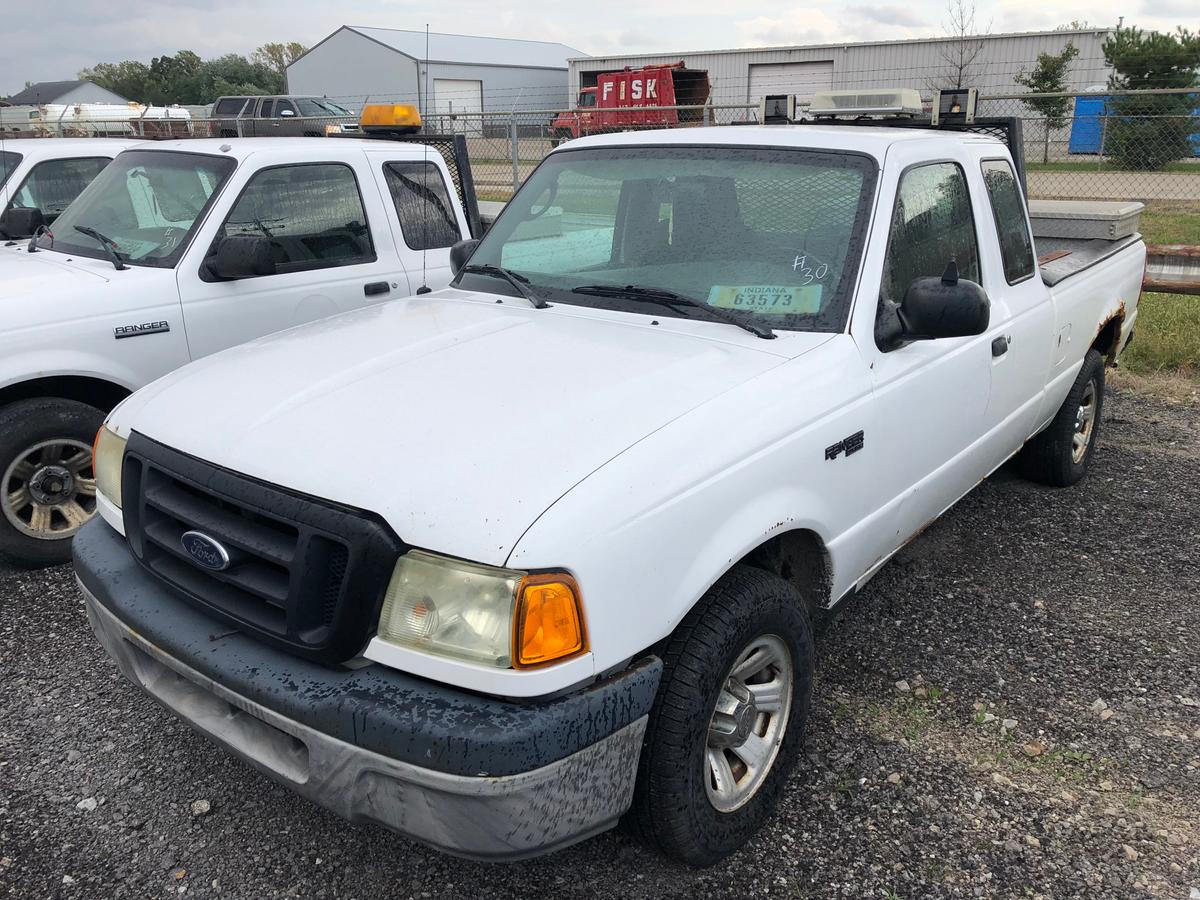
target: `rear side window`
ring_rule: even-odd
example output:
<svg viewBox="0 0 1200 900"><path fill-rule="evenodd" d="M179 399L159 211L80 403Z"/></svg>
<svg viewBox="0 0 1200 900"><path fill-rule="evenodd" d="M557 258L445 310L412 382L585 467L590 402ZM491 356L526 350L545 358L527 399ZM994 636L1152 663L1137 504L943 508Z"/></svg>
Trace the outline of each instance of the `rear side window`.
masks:
<svg viewBox="0 0 1200 900"><path fill-rule="evenodd" d="M998 234L1005 276L1008 283L1013 284L1031 276L1034 271L1034 255L1020 190L1011 166L1004 160L986 160L981 163L984 178Z"/></svg>
<svg viewBox="0 0 1200 900"><path fill-rule="evenodd" d="M214 115L237 115L246 104L246 98L226 98L218 101L214 109Z"/></svg>
<svg viewBox="0 0 1200 900"><path fill-rule="evenodd" d="M952 258L957 261L960 277L979 283L980 279L978 247L968 189L963 171L956 163L944 162L912 167L902 175L893 212L882 286L883 298L899 304L911 283L918 277L941 275Z"/></svg>
<svg viewBox="0 0 1200 900"><path fill-rule="evenodd" d="M258 117L266 118L274 116L274 100L264 100L258 112Z"/></svg>
<svg viewBox="0 0 1200 900"><path fill-rule="evenodd" d="M14 192L10 206L40 209L48 222L53 221L112 160L106 157L49 160L36 165L21 185Z"/></svg>
<svg viewBox="0 0 1200 900"><path fill-rule="evenodd" d="M4 184L23 158L22 154L15 152L0 150L0 187Z"/></svg>
<svg viewBox="0 0 1200 900"><path fill-rule="evenodd" d="M405 243L411 250L446 248L457 242L461 236L446 184L441 172L434 163L426 162L389 162L384 165L385 178L394 203Z"/></svg>
<svg viewBox="0 0 1200 900"><path fill-rule="evenodd" d="M356 178L348 166L334 162L273 167L256 173L244 189L218 234L217 239L237 235L262 235L269 239L273 258L279 273L302 271L363 263L375 260L375 254Z"/></svg>

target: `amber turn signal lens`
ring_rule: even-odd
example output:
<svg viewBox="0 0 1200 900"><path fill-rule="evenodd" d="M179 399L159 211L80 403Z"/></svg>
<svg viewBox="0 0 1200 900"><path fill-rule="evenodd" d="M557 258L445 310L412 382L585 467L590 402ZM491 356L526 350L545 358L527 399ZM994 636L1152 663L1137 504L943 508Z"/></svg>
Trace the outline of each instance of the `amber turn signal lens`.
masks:
<svg viewBox="0 0 1200 900"><path fill-rule="evenodd" d="M514 637L513 665L518 668L536 666L576 655L586 650L586 640L578 587L572 577L559 573L528 575L522 579L519 589Z"/></svg>

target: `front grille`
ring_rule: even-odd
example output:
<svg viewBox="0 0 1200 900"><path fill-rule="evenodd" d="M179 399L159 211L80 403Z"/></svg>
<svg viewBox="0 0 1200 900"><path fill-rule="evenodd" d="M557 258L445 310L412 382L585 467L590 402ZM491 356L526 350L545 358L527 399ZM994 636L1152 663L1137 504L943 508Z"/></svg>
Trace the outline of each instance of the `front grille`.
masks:
<svg viewBox="0 0 1200 900"><path fill-rule="evenodd" d="M188 456L135 433L128 442L123 473L122 502L127 539L136 558L182 597L230 625L304 657L327 663L343 661L359 651L373 631L387 582L404 545L377 515L289 491ZM184 548L182 537L193 530L219 543L228 552L229 564L220 571L202 566Z"/></svg>

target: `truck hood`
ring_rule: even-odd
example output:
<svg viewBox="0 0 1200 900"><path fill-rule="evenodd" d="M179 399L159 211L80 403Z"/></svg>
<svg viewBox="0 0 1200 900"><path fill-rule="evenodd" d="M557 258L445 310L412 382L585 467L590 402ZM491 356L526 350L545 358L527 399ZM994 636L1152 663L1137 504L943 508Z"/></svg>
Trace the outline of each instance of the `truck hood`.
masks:
<svg viewBox="0 0 1200 900"><path fill-rule="evenodd" d="M45 250L29 253L25 251L26 241L21 241L17 246L4 248L0 254L0 301L31 294L43 295L49 290L57 291L77 286L94 287L107 281L106 277L93 270L90 264L97 261L92 260L78 261L61 253Z"/></svg>
<svg viewBox="0 0 1200 900"><path fill-rule="evenodd" d="M138 392L119 409L111 425L122 435L134 430L181 451L268 482L381 514L407 544L482 562L501 565L525 530L565 492L629 446L706 401L831 338L829 334L789 335L789 341L762 341L724 325L667 318L654 328L649 317L559 305L540 311L452 289L428 296L395 301L292 329L198 361Z"/></svg>
<svg viewBox="0 0 1200 900"><path fill-rule="evenodd" d="M73 260L63 254L46 251L26 253L24 240L18 246L0 248L0 332L14 331L63 319L94 314L96 309L94 292L107 286L109 279L100 273L100 262L92 259Z"/></svg>

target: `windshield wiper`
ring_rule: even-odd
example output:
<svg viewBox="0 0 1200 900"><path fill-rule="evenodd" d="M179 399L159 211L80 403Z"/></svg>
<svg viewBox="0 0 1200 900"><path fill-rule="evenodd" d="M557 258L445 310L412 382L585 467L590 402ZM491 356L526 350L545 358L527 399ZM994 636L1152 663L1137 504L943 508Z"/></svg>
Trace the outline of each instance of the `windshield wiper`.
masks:
<svg viewBox="0 0 1200 900"><path fill-rule="evenodd" d="M550 305L542 298L533 293L528 287L529 279L506 268L489 264L477 264L464 266L461 273L488 275L502 278L510 283L536 309L545 309Z"/></svg>
<svg viewBox="0 0 1200 900"><path fill-rule="evenodd" d="M75 225L74 229L78 232L93 238L103 247L116 270L125 270L127 267L122 260L117 250L115 241L114 241L92 227Z"/></svg>
<svg viewBox="0 0 1200 900"><path fill-rule="evenodd" d="M743 320L722 309L669 290L636 285L618 285L594 284L574 287L571 292L586 295L615 297L647 302L654 302L671 308L680 307L698 308L713 318L735 326L747 331L762 339L773 339L777 335L768 327Z"/></svg>

